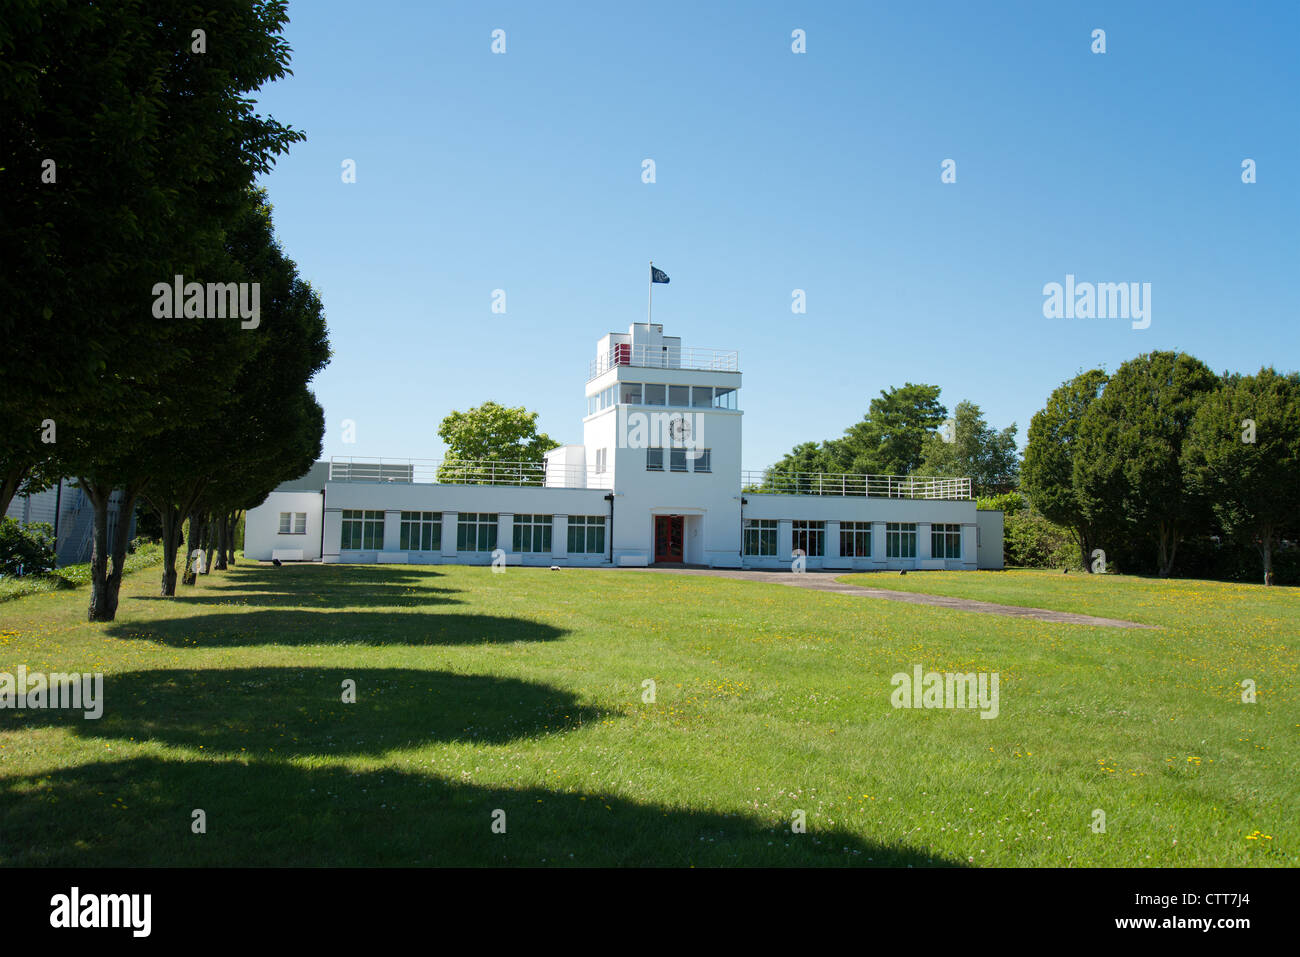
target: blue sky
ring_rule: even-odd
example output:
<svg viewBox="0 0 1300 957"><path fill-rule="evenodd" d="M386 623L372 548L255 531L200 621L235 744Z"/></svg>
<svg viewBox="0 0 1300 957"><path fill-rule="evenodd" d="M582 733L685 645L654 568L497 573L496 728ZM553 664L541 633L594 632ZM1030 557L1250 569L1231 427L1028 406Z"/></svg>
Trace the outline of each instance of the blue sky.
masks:
<svg viewBox="0 0 1300 957"><path fill-rule="evenodd" d="M294 75L261 91L260 109L308 133L266 178L280 239L325 303L335 358L314 384L327 415L326 456L440 457L440 418L490 399L540 412L539 427L561 442L581 441L585 371L599 336L645 318L648 259L673 278L655 289L654 319L690 346L740 351L746 468L763 467L799 442L840 436L880 390L909 381L940 384L947 406L973 399L996 428L1016 421L1020 439L1051 389L1083 368L1108 367L1151 349L1184 349L1219 371L1299 366L1295 288L1300 274L1300 110L1299 5L1166 3L519 4L296 0L290 4ZM1150 282L1151 327L1137 331L1124 319L1044 319L1042 287L1069 274L1088 282ZM792 289L806 290L807 314L791 313ZM1256 160L1257 183L1241 183L1244 158ZM957 182L940 183L943 160L956 161ZM506 315L489 310L496 288L506 290ZM342 160L356 160L357 182L342 183ZM492 54L492 30L505 30L506 54ZM1095 28L1106 30L1106 53L1090 52ZM807 53L791 52L794 29L806 31ZM643 159L656 161L656 183L641 182ZM343 443L343 420L356 422L356 443Z"/></svg>

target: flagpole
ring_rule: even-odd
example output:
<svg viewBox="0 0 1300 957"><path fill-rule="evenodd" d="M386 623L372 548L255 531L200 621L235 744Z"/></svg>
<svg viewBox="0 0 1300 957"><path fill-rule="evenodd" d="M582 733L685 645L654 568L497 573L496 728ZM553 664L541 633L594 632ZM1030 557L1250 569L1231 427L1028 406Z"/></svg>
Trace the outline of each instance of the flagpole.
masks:
<svg viewBox="0 0 1300 957"><path fill-rule="evenodd" d="M648 276L648 298L647 325L651 324L652 304L653 280L653 261L650 261L650 270Z"/></svg>

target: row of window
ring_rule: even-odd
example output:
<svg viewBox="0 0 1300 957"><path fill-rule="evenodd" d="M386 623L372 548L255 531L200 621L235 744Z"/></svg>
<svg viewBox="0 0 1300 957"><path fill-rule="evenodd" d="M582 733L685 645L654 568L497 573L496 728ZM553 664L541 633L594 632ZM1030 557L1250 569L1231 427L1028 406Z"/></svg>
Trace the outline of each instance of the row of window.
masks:
<svg viewBox="0 0 1300 957"><path fill-rule="evenodd" d="M673 472L682 472L693 471L697 473L711 473L711 449L698 449L672 448L667 450L669 454L669 470ZM653 447L646 450L646 471L664 471L664 448ZM688 468L688 462L694 463Z"/></svg>
<svg viewBox="0 0 1300 957"><path fill-rule="evenodd" d="M777 553L777 536L778 520L745 519L743 531L744 555L759 557L775 557ZM916 558L918 527L916 523L885 523L885 557L891 559ZM868 522L840 522L840 555L846 557L869 557L872 553L872 525ZM801 549L807 557L825 557L825 521L797 521L792 521L792 551ZM961 524L932 524L931 529L931 557L938 559L961 559Z"/></svg>
<svg viewBox="0 0 1300 957"><path fill-rule="evenodd" d="M668 407L695 408L710 408L732 410L737 408L737 389L733 388L624 382L607 388L596 394L587 397L588 416L618 403Z"/></svg>
<svg viewBox="0 0 1300 957"><path fill-rule="evenodd" d="M384 512L369 510L342 510L341 550L382 550L384 541ZM442 546L442 512L402 511L400 516L399 551L440 551ZM499 513L457 513L457 552L491 552L497 548ZM552 549L553 515L531 514L514 514L513 519L513 552L550 553ZM599 554L605 552L605 516L568 516L568 553Z"/></svg>

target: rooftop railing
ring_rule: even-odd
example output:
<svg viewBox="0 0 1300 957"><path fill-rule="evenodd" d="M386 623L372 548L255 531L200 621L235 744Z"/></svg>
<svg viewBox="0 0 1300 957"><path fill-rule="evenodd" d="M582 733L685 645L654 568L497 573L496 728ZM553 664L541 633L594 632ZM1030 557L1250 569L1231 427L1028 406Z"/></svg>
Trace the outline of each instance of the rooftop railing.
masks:
<svg viewBox="0 0 1300 957"><path fill-rule="evenodd" d="M357 459L349 457L333 457L330 462L328 481L415 484L521 486L529 487L607 489L612 487L612 473L596 471L594 467L548 465L544 463L487 460L385 459Z"/></svg>
<svg viewBox="0 0 1300 957"><path fill-rule="evenodd" d="M738 353L734 351L706 349L686 349L679 346L656 346L617 344L605 353L599 354L589 364L589 381L618 366L643 367L647 368L700 370L734 372L738 371Z"/></svg>
<svg viewBox="0 0 1300 957"><path fill-rule="evenodd" d="M972 499L971 479L958 477L922 477L882 475L797 472L768 470L742 472L742 492L757 494L787 494L964 500Z"/></svg>

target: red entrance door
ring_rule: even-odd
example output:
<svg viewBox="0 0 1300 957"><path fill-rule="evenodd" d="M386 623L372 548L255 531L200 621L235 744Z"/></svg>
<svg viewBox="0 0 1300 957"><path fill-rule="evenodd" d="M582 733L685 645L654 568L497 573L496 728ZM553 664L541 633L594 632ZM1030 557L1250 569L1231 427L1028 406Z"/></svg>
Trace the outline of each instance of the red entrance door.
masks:
<svg viewBox="0 0 1300 957"><path fill-rule="evenodd" d="M681 563L683 559L683 538L684 520L683 516L657 515L655 519L655 562Z"/></svg>

